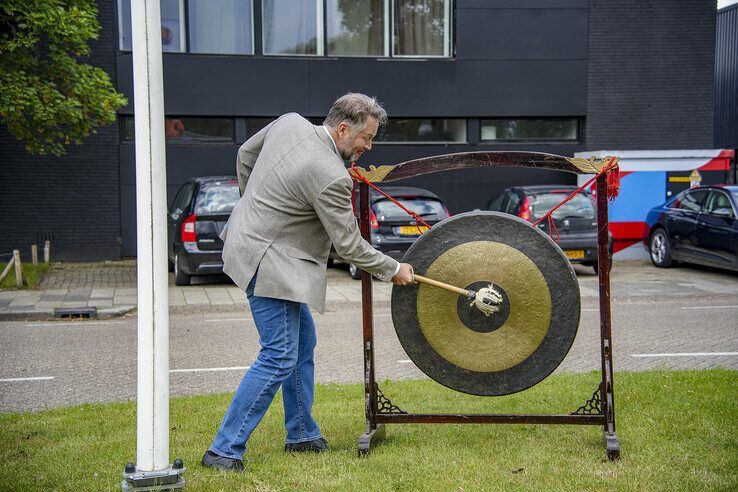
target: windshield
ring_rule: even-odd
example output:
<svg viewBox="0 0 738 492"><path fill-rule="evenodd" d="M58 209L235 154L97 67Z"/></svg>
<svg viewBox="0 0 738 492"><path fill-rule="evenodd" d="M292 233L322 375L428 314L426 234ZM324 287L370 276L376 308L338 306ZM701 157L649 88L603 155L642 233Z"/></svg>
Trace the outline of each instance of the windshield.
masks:
<svg viewBox="0 0 738 492"><path fill-rule="evenodd" d="M238 182L234 180L209 182L202 185L199 191L195 208L195 215L222 214L229 214L240 198Z"/></svg>
<svg viewBox="0 0 738 492"><path fill-rule="evenodd" d="M426 198L414 198L412 199L402 199L398 200L403 206L416 213L422 217L427 216L439 215L447 216L446 211L443 205L440 201ZM372 205L372 209L380 221L393 220L404 220L410 218L407 213L396 205L388 200L379 200Z"/></svg>
<svg viewBox="0 0 738 492"><path fill-rule="evenodd" d="M551 216L555 219L575 218L588 219L595 219L595 209L592 201L587 195L577 194L569 201L557 209ZM538 219L544 216L550 210L566 198L567 193L547 193L536 195L531 197L532 214L533 219Z"/></svg>

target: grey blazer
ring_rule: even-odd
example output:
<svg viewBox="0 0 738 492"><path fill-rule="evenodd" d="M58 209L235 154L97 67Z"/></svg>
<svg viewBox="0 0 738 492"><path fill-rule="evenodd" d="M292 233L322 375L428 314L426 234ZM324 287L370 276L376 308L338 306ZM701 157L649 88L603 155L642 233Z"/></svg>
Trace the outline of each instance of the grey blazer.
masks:
<svg viewBox="0 0 738 492"><path fill-rule="evenodd" d="M241 289L245 289L258 269L254 293L257 295L306 303L323 313L325 304L327 261L332 243L342 258L386 281L391 279L397 268L397 261L377 251L361 237L351 204L352 181L330 137L321 126L315 126L298 114L290 112L271 123L243 144L238 151L237 172L241 195L221 236L224 241L223 253L224 271Z"/></svg>

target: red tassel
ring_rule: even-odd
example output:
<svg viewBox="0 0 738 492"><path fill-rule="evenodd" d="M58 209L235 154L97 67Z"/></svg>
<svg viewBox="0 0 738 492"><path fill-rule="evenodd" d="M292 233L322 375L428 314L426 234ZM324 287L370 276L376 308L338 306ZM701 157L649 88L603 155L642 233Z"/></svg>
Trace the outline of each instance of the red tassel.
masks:
<svg viewBox="0 0 738 492"><path fill-rule="evenodd" d="M610 162L611 167L607 173L607 196L610 201L612 201L618 196L619 192L620 185L619 166L614 157Z"/></svg>

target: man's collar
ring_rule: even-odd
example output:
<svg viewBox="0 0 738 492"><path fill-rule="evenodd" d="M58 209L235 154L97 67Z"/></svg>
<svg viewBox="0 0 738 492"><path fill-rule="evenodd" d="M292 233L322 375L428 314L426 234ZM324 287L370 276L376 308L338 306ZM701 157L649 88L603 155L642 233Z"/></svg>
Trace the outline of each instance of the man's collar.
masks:
<svg viewBox="0 0 738 492"><path fill-rule="evenodd" d="M336 143L331 134L328 128L324 125L322 125L323 130L324 130L330 139L336 153L337 154L340 156L340 154L337 148L337 147Z"/></svg>

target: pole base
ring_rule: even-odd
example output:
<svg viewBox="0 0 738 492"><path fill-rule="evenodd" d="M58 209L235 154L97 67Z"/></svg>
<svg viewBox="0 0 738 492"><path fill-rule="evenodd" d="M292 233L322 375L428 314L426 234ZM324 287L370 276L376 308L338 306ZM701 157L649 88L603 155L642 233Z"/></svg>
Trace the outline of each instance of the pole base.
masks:
<svg viewBox="0 0 738 492"><path fill-rule="evenodd" d="M183 489L185 486L185 478L182 476L186 469L182 464L182 460L176 460L174 464L167 469L155 471L138 471L130 462L123 474L123 479L121 485L123 492L135 492L169 490Z"/></svg>
<svg viewBox="0 0 738 492"><path fill-rule="evenodd" d="M366 432L360 436L358 446L358 453L359 457L368 455L373 447L383 440L385 436L385 426L380 423L377 427Z"/></svg>
<svg viewBox="0 0 738 492"><path fill-rule="evenodd" d="M606 447L606 452L608 460L612 461L620 459L620 446L618 438L615 432L610 432L604 431L603 435Z"/></svg>

